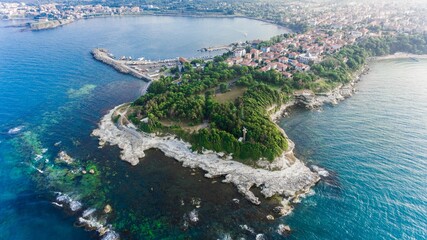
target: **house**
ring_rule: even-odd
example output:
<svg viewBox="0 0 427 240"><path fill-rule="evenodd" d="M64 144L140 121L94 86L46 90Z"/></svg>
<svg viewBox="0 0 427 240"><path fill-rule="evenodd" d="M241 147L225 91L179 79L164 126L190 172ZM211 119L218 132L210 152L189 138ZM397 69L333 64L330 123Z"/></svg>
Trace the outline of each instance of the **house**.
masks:
<svg viewBox="0 0 427 240"><path fill-rule="evenodd" d="M242 57L246 54L246 50L243 48L236 48L238 49L234 50L234 57Z"/></svg>
<svg viewBox="0 0 427 240"><path fill-rule="evenodd" d="M292 52L288 54L288 57L292 59L298 59L296 58L300 55L299 54L295 52Z"/></svg>
<svg viewBox="0 0 427 240"><path fill-rule="evenodd" d="M268 65L263 67L259 70L262 72L265 72L271 70L270 66Z"/></svg>
<svg viewBox="0 0 427 240"><path fill-rule="evenodd" d="M295 65L295 69L298 71L307 71L311 68L309 66L302 63L298 63Z"/></svg>
<svg viewBox="0 0 427 240"><path fill-rule="evenodd" d="M184 71L184 67L185 63L189 63L189 62L186 58L180 57L178 59L178 68L180 72L183 72Z"/></svg>
<svg viewBox="0 0 427 240"><path fill-rule="evenodd" d="M299 56L298 57L298 61L302 63L307 64L310 62L316 62L318 59L318 57L311 54L311 53L308 52Z"/></svg>
<svg viewBox="0 0 427 240"><path fill-rule="evenodd" d="M278 62L280 63L276 63L276 69L281 72L286 71L288 67L289 66L285 64Z"/></svg>
<svg viewBox="0 0 427 240"><path fill-rule="evenodd" d="M291 78L292 76L292 74L288 72L282 72L282 75L286 78Z"/></svg>
<svg viewBox="0 0 427 240"><path fill-rule="evenodd" d="M250 53L253 57L254 58L256 59L260 57L259 56L261 53L261 51L257 49L251 49Z"/></svg>
<svg viewBox="0 0 427 240"><path fill-rule="evenodd" d="M270 47L262 47L261 50L262 52L266 53L270 52L271 48L270 50Z"/></svg>
<svg viewBox="0 0 427 240"><path fill-rule="evenodd" d="M277 60L281 63L288 63L289 59L286 57L281 57Z"/></svg>

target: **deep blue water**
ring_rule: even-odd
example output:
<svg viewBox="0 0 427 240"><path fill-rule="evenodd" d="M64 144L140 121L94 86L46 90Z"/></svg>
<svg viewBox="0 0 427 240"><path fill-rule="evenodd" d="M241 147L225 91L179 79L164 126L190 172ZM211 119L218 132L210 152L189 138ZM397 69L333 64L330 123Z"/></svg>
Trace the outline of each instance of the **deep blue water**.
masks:
<svg viewBox="0 0 427 240"><path fill-rule="evenodd" d="M285 31L272 25L244 19L213 19L157 17L136 18L110 18L81 21L51 31L33 32L21 32L13 28L0 28L0 239L88 239L96 235L73 226L77 217L54 207L44 191L36 187L28 176L38 173L25 164L24 152L19 151L12 143L17 137L6 133L11 127L24 125L22 132L29 131L36 133L43 147L49 148L48 154L54 155L60 150L65 150L78 159L94 159L112 169L109 183L117 188L109 197L115 212L125 209L135 210L137 214L152 217L158 215L174 218L191 209L186 198L201 198L200 224L187 232L192 238L223 237L239 224L248 224L258 232L274 232L275 227L265 223L265 209L255 207L241 200L240 206L232 205L231 198L242 198L232 186L205 179L201 173L182 168L176 162L167 160L161 153L150 151L143 163L134 168L119 160L117 148L97 149L97 140L88 136L102 115L115 105L135 99L146 83L118 73L91 58L89 51L95 47L106 47L116 55L144 56L149 59L196 56L198 48L249 39L264 39ZM292 226L291 239L427 239L427 94L427 61L396 60L372 63L371 71L358 86L360 90L355 96L334 107L326 107L320 112L294 110L291 118L283 119L281 124L297 145L297 155L309 163L324 167L331 172L331 177L319 183L315 188L316 193L299 204L292 215L278 220ZM176 227L160 236L182 233L179 220ZM185 210L178 207L180 199L186 200ZM52 145L57 141L63 141L59 148ZM253 234L245 234L248 240L254 238ZM71 91L86 87L87 91Z"/></svg>
<svg viewBox="0 0 427 240"><path fill-rule="evenodd" d="M8 130L19 125L25 126L21 132L34 132L43 146L49 149L47 154L54 157L59 150L65 150L74 157L82 159L95 159L106 164L110 159L124 171L128 171L129 166L119 160L117 151L107 149L102 151L97 148L97 141L89 136L102 115L116 105L137 99L145 83L128 76L123 75L92 59L90 52L94 47L104 47L109 49L115 54L151 59L199 56L197 49L251 39L267 39L287 30L273 25L246 19L215 18L129 17L127 18L104 18L79 21L57 29L37 32L21 32L15 28L0 28L0 229L0 239L86 239L95 235L80 228L73 227L76 217L54 208L44 192L35 186L29 178L30 174L38 174L26 164L25 153L18 150L13 143L17 137L7 134ZM52 146L57 141L63 141L59 147ZM1 22L0 26L6 26L11 22Z"/></svg>
<svg viewBox="0 0 427 240"><path fill-rule="evenodd" d="M351 98L334 107L325 107L323 111L296 111L291 118L282 119L281 123L290 138L294 140L299 156L313 164L323 166L331 172L332 177L318 184L315 188L316 194L306 199L286 221L294 230L291 239L427 239L427 233L427 60L416 62L412 60L389 60L373 63L369 74L363 77L358 86L359 92Z"/></svg>

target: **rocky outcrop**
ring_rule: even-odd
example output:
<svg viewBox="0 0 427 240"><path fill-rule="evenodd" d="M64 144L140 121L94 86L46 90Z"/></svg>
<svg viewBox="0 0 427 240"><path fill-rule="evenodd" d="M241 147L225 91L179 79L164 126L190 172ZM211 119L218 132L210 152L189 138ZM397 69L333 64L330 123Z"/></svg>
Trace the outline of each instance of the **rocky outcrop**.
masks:
<svg viewBox="0 0 427 240"><path fill-rule="evenodd" d="M295 104L298 105L303 106L309 109L315 109L320 107L325 104L330 104L335 105L339 102L347 98L352 96L356 91L355 84L359 81L361 76L366 73L370 69L366 66L365 66L353 74L353 79L350 83L346 84L341 84L332 90L324 93L315 93L310 90L303 90L294 92Z"/></svg>
<svg viewBox="0 0 427 240"><path fill-rule="evenodd" d="M160 149L166 156L171 157L182 163L183 167L200 168L206 171L205 177L212 178L222 176L225 178L223 182L231 183L235 185L239 192L245 196L249 201L255 204L260 204L260 200L250 189L255 186L260 188L262 194L266 197L271 197L277 194L285 197L285 199L291 199L308 190L320 179L318 174L312 171L296 158L289 159L289 152L285 152L277 161L276 170L254 168L226 157L222 153L218 153L211 151L206 151L202 154L191 151L190 144L178 139L171 135L162 137L137 131L132 125L125 126L113 124L112 115L118 107L116 107L103 117L98 128L94 130L92 134L98 137L101 146L107 143L118 146L121 150L121 159L133 165L138 164L145 155L144 151L153 148Z"/></svg>
<svg viewBox="0 0 427 240"><path fill-rule="evenodd" d="M303 106L309 109L315 109L320 107L325 104L330 104L335 105L339 102L353 95L355 91L354 82L344 85L340 85L332 90L328 92L322 93L315 93L309 90L296 91L294 94L295 102L296 106L297 105Z"/></svg>

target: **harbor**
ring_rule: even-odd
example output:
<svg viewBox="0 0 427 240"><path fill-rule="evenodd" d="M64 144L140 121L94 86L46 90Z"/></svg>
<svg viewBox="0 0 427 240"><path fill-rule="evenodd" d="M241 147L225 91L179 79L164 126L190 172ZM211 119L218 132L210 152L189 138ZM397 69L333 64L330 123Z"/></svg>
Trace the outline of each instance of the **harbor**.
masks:
<svg viewBox="0 0 427 240"><path fill-rule="evenodd" d="M178 67L180 70L185 63L189 63L193 60L198 59L198 60L211 61L214 56L204 56L196 58L188 58L180 57L168 59L162 59L154 61L144 59L143 57L135 59L129 56L130 57L123 56L117 59L116 60L115 56L106 49L102 48L96 48L91 51L92 55L95 59L112 67L119 72L124 74L128 74L144 81L149 82L157 80L163 75L172 74L166 70L177 67ZM232 49L227 48L229 52Z"/></svg>
<svg viewBox="0 0 427 240"><path fill-rule="evenodd" d="M175 63L171 61L167 62L150 62L142 60L143 61L137 60L130 60L126 59L120 60L115 59L113 55L107 50L102 48L96 48L91 51L93 57L97 60L111 66L119 72L121 73L128 74L148 82L158 79L160 70L160 68L166 64L169 65Z"/></svg>

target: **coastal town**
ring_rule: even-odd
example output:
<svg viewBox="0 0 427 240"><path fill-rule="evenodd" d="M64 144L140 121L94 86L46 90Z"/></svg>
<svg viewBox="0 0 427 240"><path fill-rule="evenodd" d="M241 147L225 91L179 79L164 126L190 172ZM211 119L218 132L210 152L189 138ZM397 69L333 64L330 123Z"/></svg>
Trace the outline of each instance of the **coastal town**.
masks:
<svg viewBox="0 0 427 240"><path fill-rule="evenodd" d="M421 238L426 235L423 206L425 162L423 148L425 105L427 42L427 0L356 0L122 0L28 1L24 2L0 2L2 56L9 61L0 62L4 90L0 142L2 191L0 215L8 221L0 221L0 229L5 239L228 239L354 239ZM331 107L357 93L356 86L361 94L339 107ZM258 28L269 33L249 39ZM147 56L130 56L136 47ZM183 28L182 17L189 23ZM85 228L74 235L72 230ZM216 33L221 41L211 38Z"/></svg>
<svg viewBox="0 0 427 240"><path fill-rule="evenodd" d="M358 31L351 31L347 32L343 31L336 32L321 30L313 30L300 34L285 34L282 40L276 37L276 43L270 43L273 45L266 45L260 40L253 41L245 48L237 48L233 50L233 56L225 61L230 66L236 65L259 68L263 72L271 70L278 70L284 77L288 78L292 77L292 72L305 72L310 70L310 65L320 62L326 56L334 53L340 50L344 46L355 43L358 39L367 36L378 36L381 34L371 33L365 28Z"/></svg>
<svg viewBox="0 0 427 240"><path fill-rule="evenodd" d="M332 1L328 0L322 1L262 1L232 1L228 0L198 1L185 0L179 1L138 1L128 0L126 4L113 1L85 1L75 5L68 2L30 4L15 2L0 2L0 18L4 20L27 19L31 30L39 30L58 27L80 19L108 16L149 15L200 16L229 17L247 17L269 22L287 27L296 32L304 32L309 29L352 30L363 28L368 28L372 30L380 30L413 33L418 32L423 32L427 30L427 17L425 13L427 9L426 1L416 0L408 2L388 1Z"/></svg>

